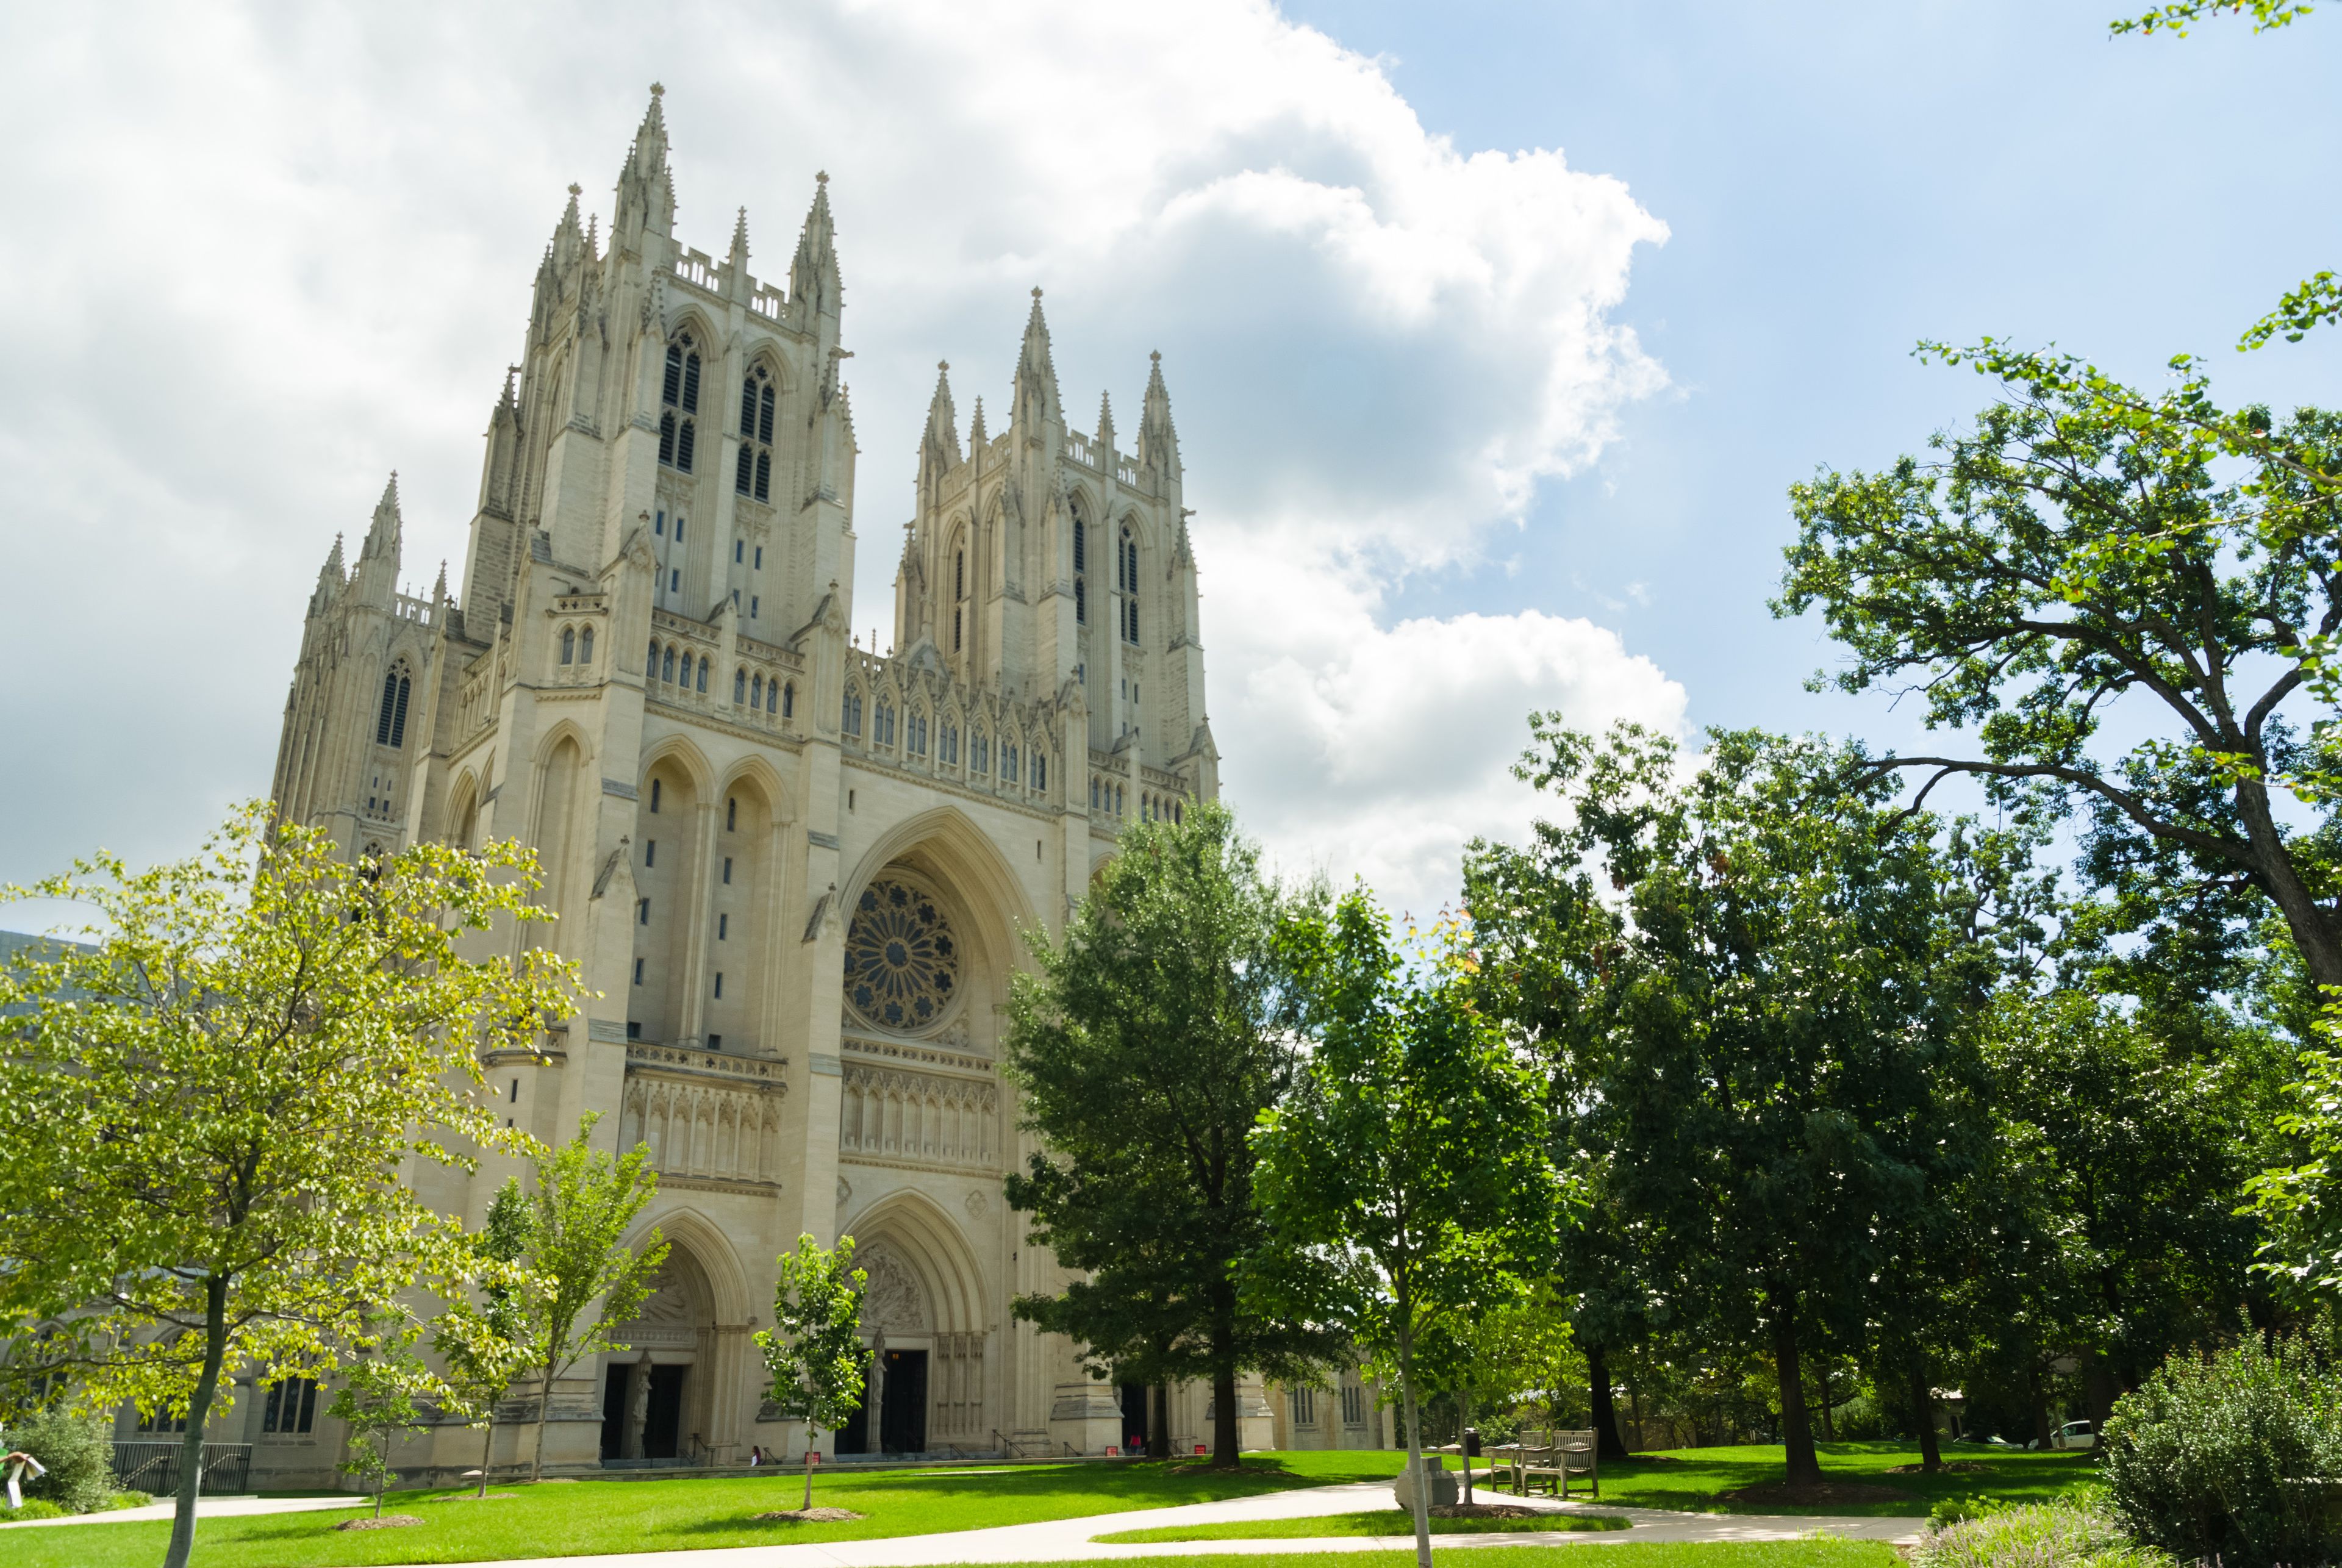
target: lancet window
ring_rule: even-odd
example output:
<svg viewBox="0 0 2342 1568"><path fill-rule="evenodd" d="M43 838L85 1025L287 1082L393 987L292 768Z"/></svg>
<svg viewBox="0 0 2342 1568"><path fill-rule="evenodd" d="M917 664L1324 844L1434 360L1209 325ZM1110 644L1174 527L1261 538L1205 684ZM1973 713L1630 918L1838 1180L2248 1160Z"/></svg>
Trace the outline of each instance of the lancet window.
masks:
<svg viewBox="0 0 2342 1568"><path fill-rule="evenodd" d="M1139 642L1137 593L1139 576L1137 546L1130 530L1126 526L1121 531L1116 552L1116 578L1121 595L1120 605L1121 634L1125 641L1135 644Z"/></svg>
<svg viewBox="0 0 2342 1568"><path fill-rule="evenodd" d="M686 331L668 347L662 389L663 412L660 425L659 462L686 474L693 471L702 365L693 335Z"/></svg>
<svg viewBox="0 0 2342 1568"><path fill-rule="evenodd" d="M377 744L395 748L403 746L405 727L411 692L411 680L407 666L403 659L394 664L385 675L377 721Z"/></svg>
<svg viewBox="0 0 2342 1568"><path fill-rule="evenodd" d="M1073 522L1073 572L1075 604L1077 623L1086 624L1086 524L1076 511Z"/></svg>
<svg viewBox="0 0 2342 1568"><path fill-rule="evenodd" d="M753 367L743 384L739 426L740 446L736 468L736 490L760 502L769 501L776 406L776 394L771 375L763 365Z"/></svg>

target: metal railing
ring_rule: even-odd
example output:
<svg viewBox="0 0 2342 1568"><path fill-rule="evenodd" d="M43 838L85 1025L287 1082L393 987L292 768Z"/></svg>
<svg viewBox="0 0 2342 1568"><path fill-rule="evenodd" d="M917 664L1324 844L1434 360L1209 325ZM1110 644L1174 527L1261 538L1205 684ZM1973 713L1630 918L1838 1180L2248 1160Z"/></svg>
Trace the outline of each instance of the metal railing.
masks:
<svg viewBox="0 0 2342 1568"><path fill-rule="evenodd" d="M183 1445L175 1440L118 1440L114 1443L113 1469L117 1481L125 1489L142 1491L160 1498L175 1494L178 1488ZM199 1493L209 1495L239 1494L248 1492L253 1444L205 1442Z"/></svg>

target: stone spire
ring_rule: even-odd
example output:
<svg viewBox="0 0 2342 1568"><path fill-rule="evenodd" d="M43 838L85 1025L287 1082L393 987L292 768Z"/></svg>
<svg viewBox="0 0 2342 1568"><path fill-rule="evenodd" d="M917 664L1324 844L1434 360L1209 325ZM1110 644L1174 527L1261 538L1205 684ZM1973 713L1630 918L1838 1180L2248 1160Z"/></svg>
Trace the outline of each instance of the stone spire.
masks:
<svg viewBox="0 0 2342 1568"><path fill-rule="evenodd" d="M985 423L982 400L979 395L975 401L974 413L969 438L970 452L980 452L988 440Z"/></svg>
<svg viewBox="0 0 2342 1568"><path fill-rule="evenodd" d="M309 614L313 618L330 607L346 582L343 536L337 533L333 545L323 565L309 606Z"/></svg>
<svg viewBox="0 0 2342 1568"><path fill-rule="evenodd" d="M964 458L956 424L956 409L948 384L948 363L939 361L937 380L922 443L922 477L927 474L931 462L936 465L936 477L957 465Z"/></svg>
<svg viewBox="0 0 2342 1568"><path fill-rule="evenodd" d="M1012 423L1020 428L1024 439L1037 439L1041 424L1061 422L1062 414L1048 333L1042 308L1042 290L1036 286L1032 290L1033 303L1024 337L1014 384Z"/></svg>
<svg viewBox="0 0 2342 1568"><path fill-rule="evenodd" d="M1115 445L1116 433L1110 404L1110 394L1102 392L1100 414L1095 438L1098 445L1106 451L1111 451Z"/></svg>
<svg viewBox="0 0 2342 1568"><path fill-rule="evenodd" d="M392 471L374 514L368 534L361 551L361 560L386 557L395 563L400 550L403 528L395 471Z"/></svg>
<svg viewBox="0 0 2342 1568"><path fill-rule="evenodd" d="M654 83L650 89L651 100L618 179L613 225L613 247L633 249L645 233L672 235L675 210L672 179L668 165L669 144L662 113L663 85Z"/></svg>
<svg viewBox="0 0 2342 1568"><path fill-rule="evenodd" d="M749 257L748 229L745 205L738 209L729 255L729 263L736 277L744 273Z"/></svg>
<svg viewBox="0 0 2342 1568"><path fill-rule="evenodd" d="M573 182L568 187L568 200L562 216L557 224L548 248L550 264L556 274L565 273L584 255L586 246L580 218L579 200L583 187Z"/></svg>
<svg viewBox="0 0 2342 1568"><path fill-rule="evenodd" d="M1181 474L1181 464L1167 390L1160 368L1160 352L1150 354L1151 368L1145 398L1137 452L1140 467L1156 469L1176 479Z"/></svg>
<svg viewBox="0 0 2342 1568"><path fill-rule="evenodd" d="M841 286L835 247L835 228L826 190L828 177L825 172L816 174L816 190L803 228L791 267L790 302L806 320L816 315L836 315L839 311Z"/></svg>
<svg viewBox="0 0 2342 1568"><path fill-rule="evenodd" d="M447 601L447 571L445 559L440 563L433 594L433 602L435 606L444 606Z"/></svg>

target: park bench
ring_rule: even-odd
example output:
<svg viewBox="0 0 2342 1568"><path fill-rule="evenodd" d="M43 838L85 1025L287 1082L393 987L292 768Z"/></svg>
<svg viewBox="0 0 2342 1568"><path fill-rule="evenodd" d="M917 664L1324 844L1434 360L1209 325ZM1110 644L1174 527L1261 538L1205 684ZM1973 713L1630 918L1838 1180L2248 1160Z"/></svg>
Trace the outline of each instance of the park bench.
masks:
<svg viewBox="0 0 2342 1568"><path fill-rule="evenodd" d="M1527 1495L1542 1479L1558 1497L1567 1498L1571 1475L1586 1477L1593 1497L1599 1499L1596 1434L1594 1430L1564 1430L1546 1432L1523 1432L1513 1451L1512 1479L1516 1494Z"/></svg>

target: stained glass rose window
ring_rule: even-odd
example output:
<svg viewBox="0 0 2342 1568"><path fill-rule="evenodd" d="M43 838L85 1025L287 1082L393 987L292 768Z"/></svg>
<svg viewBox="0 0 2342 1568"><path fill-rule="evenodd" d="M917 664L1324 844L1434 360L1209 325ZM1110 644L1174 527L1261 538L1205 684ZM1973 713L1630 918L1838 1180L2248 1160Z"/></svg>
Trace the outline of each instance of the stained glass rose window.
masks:
<svg viewBox="0 0 2342 1568"><path fill-rule="evenodd" d="M848 1001L861 1017L887 1029L915 1031L940 1021L956 992L960 962L956 941L933 896L906 883L881 880L866 888L857 902L845 942L845 980Z"/></svg>

